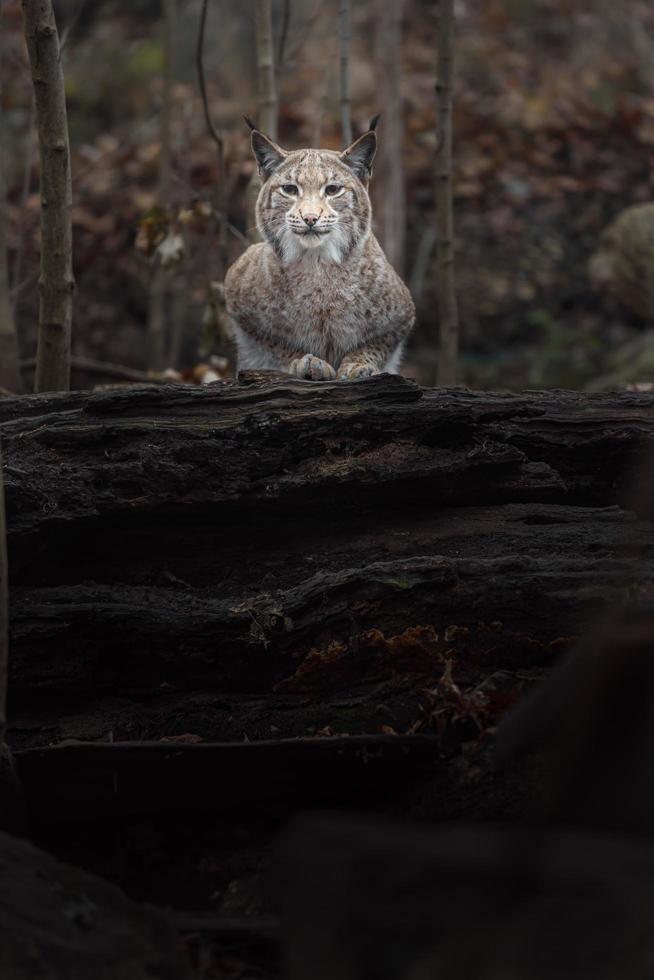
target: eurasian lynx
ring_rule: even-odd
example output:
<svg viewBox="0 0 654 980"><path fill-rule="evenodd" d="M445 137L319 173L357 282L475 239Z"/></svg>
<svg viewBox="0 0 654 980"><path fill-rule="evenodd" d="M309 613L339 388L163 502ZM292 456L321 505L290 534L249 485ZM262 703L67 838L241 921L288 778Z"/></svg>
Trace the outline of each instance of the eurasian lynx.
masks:
<svg viewBox="0 0 654 980"><path fill-rule="evenodd" d="M257 225L264 241L253 245L230 267L225 280L225 299L238 347L238 369L277 369L309 380L352 379L399 369L403 345L414 323L414 306L408 290L389 263L371 230L371 208L367 188L376 149L376 135L372 127L343 152L313 149L285 151L256 129L252 133L252 147L263 183L256 205Z"/></svg>

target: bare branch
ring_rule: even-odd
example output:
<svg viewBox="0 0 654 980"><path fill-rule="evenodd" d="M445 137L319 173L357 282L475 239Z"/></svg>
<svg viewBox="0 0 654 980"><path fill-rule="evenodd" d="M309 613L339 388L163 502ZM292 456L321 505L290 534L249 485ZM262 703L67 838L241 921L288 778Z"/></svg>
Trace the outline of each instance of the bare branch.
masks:
<svg viewBox="0 0 654 980"><path fill-rule="evenodd" d="M76 369L84 371L90 374L113 378L117 380L129 382L153 382L152 376L146 372L123 365L99 361L95 359L82 356L72 355L71 360L71 366ZM36 358L28 358L20 362L20 368L22 372L28 373L34 370L36 363Z"/></svg>
<svg viewBox="0 0 654 980"><path fill-rule="evenodd" d="M80 0L80 1L71 19L64 29L62 33L59 54L59 58L61 59L62 54L75 27L89 0Z"/></svg>

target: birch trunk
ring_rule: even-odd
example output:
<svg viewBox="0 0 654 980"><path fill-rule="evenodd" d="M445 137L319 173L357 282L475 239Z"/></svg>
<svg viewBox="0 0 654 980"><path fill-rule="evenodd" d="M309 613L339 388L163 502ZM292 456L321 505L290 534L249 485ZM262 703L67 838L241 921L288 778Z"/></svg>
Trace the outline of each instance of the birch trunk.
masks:
<svg viewBox="0 0 654 980"><path fill-rule="evenodd" d="M25 35L33 82L40 154L41 182L41 249L39 330L35 387L37 392L69 389L70 351L73 289L71 206L72 202L71 169L63 72L61 67L59 39L51 0L22 0Z"/></svg>
<svg viewBox="0 0 654 980"><path fill-rule="evenodd" d="M454 270L454 233L451 164L452 154L452 99L454 18L453 0L440 0L439 13L438 57L436 91L437 95L437 142L435 176L436 180L435 193L437 233L437 287L440 334L440 352L438 368L438 383L442 385L455 384L457 379L458 339L459 329Z"/></svg>
<svg viewBox="0 0 654 980"><path fill-rule="evenodd" d="M402 165L403 131L401 88L401 48L403 0L378 0L378 9L376 43L376 62L378 70L378 96L380 105L383 109L384 137L380 143L377 168L378 178L375 210L381 219L381 240L386 255L397 271L403 273L405 249L406 215L404 178Z"/></svg>
<svg viewBox="0 0 654 980"><path fill-rule="evenodd" d="M257 121L258 128L273 140L277 139L278 104L275 74L271 0L256 0L255 11L255 28L258 102ZM248 239L252 242L260 241L255 219L255 204L261 185L260 179L255 171L246 191L246 204L248 219Z"/></svg>
<svg viewBox="0 0 654 980"><path fill-rule="evenodd" d="M350 30L350 0L341 0L339 14L340 66L340 103L343 146L348 147L353 140L351 117L350 82L349 67L351 34Z"/></svg>
<svg viewBox="0 0 654 980"><path fill-rule="evenodd" d="M20 392L22 388L20 373L17 341L13 311L9 296L9 284L6 230L7 224L6 191L6 136L4 128L1 104L0 106L0 387L13 392Z"/></svg>

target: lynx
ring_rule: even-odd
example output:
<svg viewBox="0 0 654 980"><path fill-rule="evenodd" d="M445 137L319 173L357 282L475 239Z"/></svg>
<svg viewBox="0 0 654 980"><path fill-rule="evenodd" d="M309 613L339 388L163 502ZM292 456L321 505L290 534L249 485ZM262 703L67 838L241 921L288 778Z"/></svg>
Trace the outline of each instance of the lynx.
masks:
<svg viewBox="0 0 654 980"><path fill-rule="evenodd" d="M238 369L275 369L309 380L350 380L385 372L398 373L404 343L414 323L415 313L410 293L387 260L371 229L371 208L368 190L377 143L374 120L369 130L342 152L315 149L285 150L254 128L251 135L252 148L263 184L256 203L257 226L264 242L252 245L228 270L225 282L225 300L238 350Z"/></svg>

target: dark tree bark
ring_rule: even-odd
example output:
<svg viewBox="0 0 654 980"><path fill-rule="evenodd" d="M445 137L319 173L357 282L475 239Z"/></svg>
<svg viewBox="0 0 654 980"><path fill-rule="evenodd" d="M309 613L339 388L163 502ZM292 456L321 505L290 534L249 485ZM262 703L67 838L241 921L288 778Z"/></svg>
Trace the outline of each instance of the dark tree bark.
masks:
<svg viewBox="0 0 654 980"><path fill-rule="evenodd" d="M318 651L329 651L335 685L392 673L392 658L380 659L370 629L391 637L415 627L434 627L426 654L437 676L448 648L455 648L461 660L494 664L546 662L585 627L585 621L634 582L652 579L652 526L618 506L639 457L654 443L654 397L646 394L597 395L557 392L505 395L421 389L407 380L385 376L351 384L298 382L283 376L276 380L217 384L209 387L151 386L62 397L33 397L0 401L0 431L5 449L10 553L14 570L12 699L25 702L40 690L78 695L158 690L162 683L257 692L294 691L326 682Z"/></svg>

